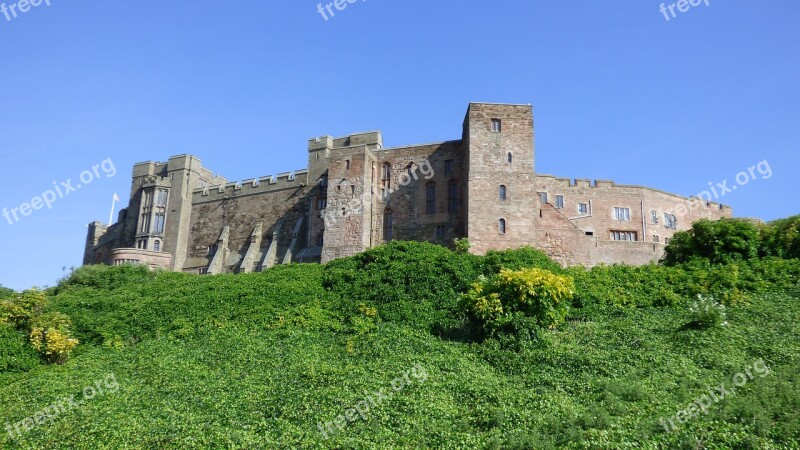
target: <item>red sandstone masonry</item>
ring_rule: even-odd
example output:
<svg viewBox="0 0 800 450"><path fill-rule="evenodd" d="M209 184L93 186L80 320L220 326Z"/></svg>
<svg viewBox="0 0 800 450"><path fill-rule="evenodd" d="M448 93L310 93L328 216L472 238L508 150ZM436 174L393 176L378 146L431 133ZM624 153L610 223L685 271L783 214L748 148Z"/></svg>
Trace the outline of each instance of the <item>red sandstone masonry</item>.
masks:
<svg viewBox="0 0 800 450"><path fill-rule="evenodd" d="M120 212L118 222L110 226L99 223L90 224L83 263L113 263L114 255L127 255L143 263L169 265L171 269L202 273L215 261L215 272L260 270L272 264L329 260L347 256L384 243L384 213L392 211L392 239L426 241L448 246L456 237L469 237L474 253L532 245L565 265L611 263L643 264L662 257L665 241L700 218L717 219L733 215L730 208L706 202L679 218L675 229L665 227L664 214L688 203L686 198L647 187L618 185L610 181L575 180L535 174L533 110L530 105L471 103L466 114L461 140L384 149L380 132L359 133L339 138L324 136L308 140L308 170L231 183L203 167L198 157L179 154L165 163L146 162L134 165L129 206ZM164 233L142 231L143 217L157 210L166 214ZM167 190L170 198L164 207L142 204L146 193ZM388 164L391 193L382 194L382 165ZM612 241L613 231L635 233L636 242ZM615 220L613 207L629 208L630 220ZM427 211L428 185L435 189L434 212ZM449 185L455 185L456 211L449 210ZM428 163L434 174L428 180L419 168ZM411 180L405 187L399 182L411 172ZM578 213L579 203L585 203L590 211ZM547 204L542 204L538 193L547 193ZM563 196L563 208L557 208L556 197ZM500 199L500 186L505 186L506 199ZM135 249L137 242L147 242L147 248ZM499 228L500 220L505 220L505 234ZM452 161L452 171L446 171L447 161ZM656 212L657 223L653 223L651 210ZM499 120L499 131L492 123ZM161 250L153 248L157 240Z"/></svg>

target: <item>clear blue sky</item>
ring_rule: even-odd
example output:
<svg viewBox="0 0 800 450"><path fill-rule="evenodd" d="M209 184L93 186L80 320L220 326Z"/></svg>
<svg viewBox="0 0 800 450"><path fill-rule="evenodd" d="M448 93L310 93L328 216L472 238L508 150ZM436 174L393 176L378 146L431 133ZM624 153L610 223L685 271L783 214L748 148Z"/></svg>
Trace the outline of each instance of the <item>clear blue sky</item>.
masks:
<svg viewBox="0 0 800 450"><path fill-rule="evenodd" d="M570 177L608 179L691 195L727 178L730 187L737 173L766 159L773 173L768 180L760 176L720 200L734 207L735 215L769 220L799 213L797 200L800 139L800 2L792 0L763 2L710 0L666 20L658 0L553 2L537 0L489 1L359 0L325 22L314 1L149 1L83 2L52 0L8 20L0 12L0 168L0 207L15 208L70 177L74 186L80 173L110 157L118 173L101 177L12 225L0 216L0 284L17 289L54 284L64 267L81 264L87 223L107 219L115 191L127 200L132 163L184 153L197 154L206 166L233 181L306 167L306 140L312 136L381 129L387 146L460 138L462 118L469 101L532 103L535 109L537 172Z"/></svg>

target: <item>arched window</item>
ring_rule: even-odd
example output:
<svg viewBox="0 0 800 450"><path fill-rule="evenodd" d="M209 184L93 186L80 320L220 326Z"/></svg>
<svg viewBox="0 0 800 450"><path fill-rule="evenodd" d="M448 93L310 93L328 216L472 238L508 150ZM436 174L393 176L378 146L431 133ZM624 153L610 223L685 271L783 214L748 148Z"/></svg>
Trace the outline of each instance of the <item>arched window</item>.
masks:
<svg viewBox="0 0 800 450"><path fill-rule="evenodd" d="M433 182L431 182L426 185L426 214L435 214L436 204L436 184Z"/></svg>
<svg viewBox="0 0 800 450"><path fill-rule="evenodd" d="M384 210L383 223L383 235L384 241L391 241L393 237L393 213L391 209L387 208Z"/></svg>
<svg viewBox="0 0 800 450"><path fill-rule="evenodd" d="M498 224L498 230L500 234L505 234L506 232L506 223L505 219L500 218Z"/></svg>
<svg viewBox="0 0 800 450"><path fill-rule="evenodd" d="M154 251L156 252L160 252L161 248L161 244L159 240L155 240L154 245Z"/></svg>
<svg viewBox="0 0 800 450"><path fill-rule="evenodd" d="M508 163L512 163L513 161L513 156L511 152L508 152L507 157L507 161Z"/></svg>
<svg viewBox="0 0 800 450"><path fill-rule="evenodd" d="M500 185L499 190L499 198L501 201L506 200L506 198L507 190L505 185Z"/></svg>

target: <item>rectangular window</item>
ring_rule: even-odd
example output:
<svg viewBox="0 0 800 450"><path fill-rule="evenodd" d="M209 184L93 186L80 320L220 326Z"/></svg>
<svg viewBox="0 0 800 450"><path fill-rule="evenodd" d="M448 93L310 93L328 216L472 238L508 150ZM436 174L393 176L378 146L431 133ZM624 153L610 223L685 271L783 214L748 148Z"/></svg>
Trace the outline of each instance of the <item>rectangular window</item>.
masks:
<svg viewBox="0 0 800 450"><path fill-rule="evenodd" d="M383 237L385 241L391 241L393 238L393 213L388 210L384 212L383 225Z"/></svg>
<svg viewBox="0 0 800 450"><path fill-rule="evenodd" d="M548 200L548 197L546 192L539 192L539 195L541 204L547 204Z"/></svg>
<svg viewBox="0 0 800 450"><path fill-rule="evenodd" d="M630 212L630 208L614 207L613 210L614 215L614 219L620 221L630 221L631 219Z"/></svg>
<svg viewBox="0 0 800 450"><path fill-rule="evenodd" d="M167 190L161 189L159 189L157 195L157 206L166 206L167 204Z"/></svg>
<svg viewBox="0 0 800 450"><path fill-rule="evenodd" d="M491 119L491 128L493 132L497 132L497 133L501 132L502 127L501 124L501 120L499 119Z"/></svg>
<svg viewBox="0 0 800 450"><path fill-rule="evenodd" d="M350 170L350 166L351 162L350 160L346 160L346 170Z"/></svg>
<svg viewBox="0 0 800 450"><path fill-rule="evenodd" d="M666 228L675 229L677 228L677 217L674 215L665 213L664 216L664 225Z"/></svg>
<svg viewBox="0 0 800 450"><path fill-rule="evenodd" d="M435 229L435 235L436 239L442 239L445 237L446 227L443 225L437 225Z"/></svg>
<svg viewBox="0 0 800 450"><path fill-rule="evenodd" d="M436 200L436 188L435 184L428 184L426 188L426 214L435 214Z"/></svg>
<svg viewBox="0 0 800 450"><path fill-rule="evenodd" d="M585 203L579 203L578 206L578 213L582 215L588 214L588 205Z"/></svg>
<svg viewBox="0 0 800 450"><path fill-rule="evenodd" d="M164 231L165 219L165 215L163 214L156 214L155 217L155 226L154 233L162 234Z"/></svg>
<svg viewBox="0 0 800 450"><path fill-rule="evenodd" d="M655 235L653 237L653 242L655 243L659 243L660 241L660 240L659 236Z"/></svg>
<svg viewBox="0 0 800 450"><path fill-rule="evenodd" d="M387 162L382 165L382 188L387 189L387 191L390 187L391 165Z"/></svg>
<svg viewBox="0 0 800 450"><path fill-rule="evenodd" d="M140 232L144 233L148 233L150 230L150 215L148 214L141 217L141 225Z"/></svg>
<svg viewBox="0 0 800 450"><path fill-rule="evenodd" d="M611 239L615 241L637 241L637 233L633 231L611 231Z"/></svg>
<svg viewBox="0 0 800 450"><path fill-rule="evenodd" d="M652 224L658 224L658 218L657 211L655 210L651 210L651 220Z"/></svg>
<svg viewBox="0 0 800 450"><path fill-rule="evenodd" d="M454 170L454 160L452 159L448 159L450 160L445 160L445 173L448 174L452 174Z"/></svg>
<svg viewBox="0 0 800 450"><path fill-rule="evenodd" d="M448 213L456 213L458 209L458 186L456 182L451 182L448 187Z"/></svg>
<svg viewBox="0 0 800 450"><path fill-rule="evenodd" d="M326 209L327 205L327 197L318 197L317 200L317 210L322 210Z"/></svg>
<svg viewBox="0 0 800 450"><path fill-rule="evenodd" d="M565 208L564 207L564 196L562 195L556 195L556 208L561 209Z"/></svg>

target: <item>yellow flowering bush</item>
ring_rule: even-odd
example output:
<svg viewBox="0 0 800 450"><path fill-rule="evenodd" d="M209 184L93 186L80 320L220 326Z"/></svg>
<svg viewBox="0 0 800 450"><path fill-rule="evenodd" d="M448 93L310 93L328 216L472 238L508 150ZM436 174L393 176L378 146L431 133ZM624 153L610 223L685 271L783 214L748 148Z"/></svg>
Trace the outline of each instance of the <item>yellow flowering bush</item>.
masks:
<svg viewBox="0 0 800 450"><path fill-rule="evenodd" d="M67 359L74 348L78 345L79 341L71 337L69 331L70 320L66 315L59 313L46 313L36 318L31 329L30 336L30 341L32 345L48 363L55 364L63 364Z"/></svg>
<svg viewBox="0 0 800 450"><path fill-rule="evenodd" d="M462 299L462 303L471 315L480 322L483 327L489 334L493 334L511 324L517 316L522 315L531 318L541 327L553 328L564 322L569 308L569 303L576 291L572 278L555 274L547 270L536 268L530 268L519 270L502 269L500 273L490 278L480 277Z"/></svg>
<svg viewBox="0 0 800 450"><path fill-rule="evenodd" d="M25 328L29 326L30 322L43 308L46 304L46 297L44 291L34 288L12 296L11 297L0 301L0 323L7 323L19 328Z"/></svg>

